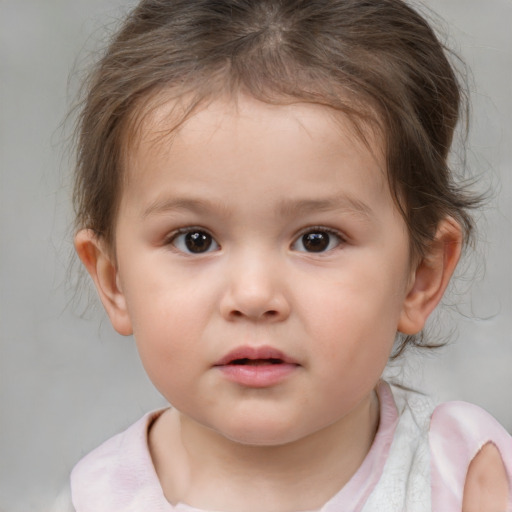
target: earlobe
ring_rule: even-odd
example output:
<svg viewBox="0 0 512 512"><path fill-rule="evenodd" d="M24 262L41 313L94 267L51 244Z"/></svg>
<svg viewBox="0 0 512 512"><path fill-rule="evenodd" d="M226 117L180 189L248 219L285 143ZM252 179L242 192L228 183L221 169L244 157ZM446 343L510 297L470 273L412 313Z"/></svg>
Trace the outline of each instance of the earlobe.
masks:
<svg viewBox="0 0 512 512"><path fill-rule="evenodd" d="M131 322L127 310L125 297L119 283L119 278L116 266L107 250L102 240L90 229L82 229L76 235L74 241L75 249L79 257L93 280L102 303L116 331L123 335L129 335L133 333Z"/></svg>
<svg viewBox="0 0 512 512"><path fill-rule="evenodd" d="M411 278L411 282L403 306L398 325L398 331L404 334L411 335L418 333L422 330L429 316L440 301L449 283L460 257L462 242L462 232L459 224L453 218L446 218L441 221L438 227L435 238L432 243L428 253L422 259L416 267Z"/></svg>

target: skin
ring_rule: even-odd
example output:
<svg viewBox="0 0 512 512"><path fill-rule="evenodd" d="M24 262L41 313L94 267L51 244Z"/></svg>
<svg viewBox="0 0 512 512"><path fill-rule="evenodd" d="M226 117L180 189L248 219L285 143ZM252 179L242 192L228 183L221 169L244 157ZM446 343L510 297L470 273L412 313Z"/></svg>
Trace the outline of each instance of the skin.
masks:
<svg viewBox="0 0 512 512"><path fill-rule="evenodd" d="M370 135L371 151L354 136L347 120L324 107L305 104L273 106L242 96L236 102L220 99L200 110L171 135L161 135L172 126L172 103L161 106L146 120L139 143L129 153L116 231L115 253L87 229L76 234L76 249L92 276L114 327L122 334L134 336L148 376L173 407L153 425L149 440L155 468L170 503L184 502L199 508L244 512L264 509L269 512L319 508L349 480L366 456L378 426L378 404L373 391L389 358L396 332L418 333L442 296L460 255L460 227L449 218L441 223L429 255L412 264L407 229L388 191L381 140ZM227 379L215 363L239 346L269 346L282 352L295 363L292 371L277 383L266 387L247 386ZM208 250L194 254L187 245L186 233L198 233L210 243ZM319 235L330 241L324 250L312 253L304 244L304 234Z"/></svg>
<svg viewBox="0 0 512 512"><path fill-rule="evenodd" d="M487 443L480 451L470 464L468 471L464 489L462 512L503 512L507 510L507 501L510 492L507 473L505 468L499 450L491 443Z"/></svg>

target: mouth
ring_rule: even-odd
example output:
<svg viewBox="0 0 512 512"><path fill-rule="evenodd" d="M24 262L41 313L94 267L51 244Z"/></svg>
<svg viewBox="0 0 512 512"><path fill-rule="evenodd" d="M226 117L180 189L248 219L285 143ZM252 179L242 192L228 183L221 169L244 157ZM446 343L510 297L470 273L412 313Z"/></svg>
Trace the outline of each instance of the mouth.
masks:
<svg viewBox="0 0 512 512"><path fill-rule="evenodd" d="M271 347L251 347L247 346L238 348L228 353L214 365L226 379L239 385L244 387L255 388L266 388L274 386L282 382L295 372L301 366L298 362L285 354Z"/></svg>
<svg viewBox="0 0 512 512"><path fill-rule="evenodd" d="M241 366L255 366L276 365L285 364L298 365L297 361L296 361L282 352L272 347L266 346L257 347L243 346L235 349L231 351L214 364L214 366L224 366L228 365Z"/></svg>
<svg viewBox="0 0 512 512"><path fill-rule="evenodd" d="M246 366L244 365L251 366L255 366L272 365L283 364L284 362L283 360L278 358L258 359L240 358L229 362L228 364Z"/></svg>

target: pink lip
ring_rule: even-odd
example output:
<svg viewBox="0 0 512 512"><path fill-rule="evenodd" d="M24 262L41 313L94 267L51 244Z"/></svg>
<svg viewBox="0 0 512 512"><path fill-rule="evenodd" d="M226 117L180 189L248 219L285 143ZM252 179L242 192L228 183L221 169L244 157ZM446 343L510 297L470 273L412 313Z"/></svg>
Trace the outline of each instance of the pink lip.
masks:
<svg viewBox="0 0 512 512"><path fill-rule="evenodd" d="M269 346L253 347L245 346L234 349L214 364L214 367L218 368L227 379L244 386L257 388L268 387L279 383L297 369L300 365L294 360L282 352Z"/></svg>

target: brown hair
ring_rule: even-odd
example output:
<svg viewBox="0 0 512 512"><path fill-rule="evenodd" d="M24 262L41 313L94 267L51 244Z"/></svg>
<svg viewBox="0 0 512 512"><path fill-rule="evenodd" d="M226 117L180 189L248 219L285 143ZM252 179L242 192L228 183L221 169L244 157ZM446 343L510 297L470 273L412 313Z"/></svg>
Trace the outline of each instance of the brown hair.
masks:
<svg viewBox="0 0 512 512"><path fill-rule="evenodd" d="M186 114L219 94L244 92L266 102L277 103L304 101L325 105L347 114L357 128L368 122L377 126L384 139L390 189L409 230L412 253L418 256L425 254L441 219L450 215L461 225L467 242L474 227L468 210L479 202L455 181L447 161L463 98L458 80L444 48L425 19L401 0L143 0L128 16L90 75L78 126L78 156L74 196L77 228L91 228L112 248L123 174L123 150L155 98L165 91L174 91L177 97L190 97ZM411 336L402 341L401 347L421 341Z"/></svg>

